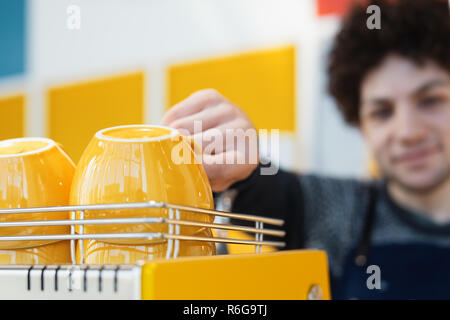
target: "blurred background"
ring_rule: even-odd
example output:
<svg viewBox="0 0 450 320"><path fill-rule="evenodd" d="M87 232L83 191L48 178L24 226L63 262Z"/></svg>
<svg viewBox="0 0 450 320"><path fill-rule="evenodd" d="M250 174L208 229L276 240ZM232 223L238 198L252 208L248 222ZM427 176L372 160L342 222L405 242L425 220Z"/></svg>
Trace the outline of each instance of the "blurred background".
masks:
<svg viewBox="0 0 450 320"><path fill-rule="evenodd" d="M274 148L260 151L284 168L341 176L367 176L368 154L358 131L345 125L326 89L327 54L350 0L79 0L0 0L0 140L25 136L47 136L60 143L76 163L95 132L106 127L141 123L158 124L167 109L198 89L215 88L246 111L258 129L280 129L280 150Z"/></svg>

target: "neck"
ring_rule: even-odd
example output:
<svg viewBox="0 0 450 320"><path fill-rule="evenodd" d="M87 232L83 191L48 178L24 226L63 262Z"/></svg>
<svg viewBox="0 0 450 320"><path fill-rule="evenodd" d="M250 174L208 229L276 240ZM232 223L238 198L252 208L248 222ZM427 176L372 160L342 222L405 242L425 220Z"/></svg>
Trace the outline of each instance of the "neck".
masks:
<svg viewBox="0 0 450 320"><path fill-rule="evenodd" d="M391 196L396 202L404 207L415 210L428 216L437 223L445 223L450 222L450 179L448 179L436 187L426 191L420 191L409 189L394 182L389 182L387 186L388 187L388 191Z"/></svg>

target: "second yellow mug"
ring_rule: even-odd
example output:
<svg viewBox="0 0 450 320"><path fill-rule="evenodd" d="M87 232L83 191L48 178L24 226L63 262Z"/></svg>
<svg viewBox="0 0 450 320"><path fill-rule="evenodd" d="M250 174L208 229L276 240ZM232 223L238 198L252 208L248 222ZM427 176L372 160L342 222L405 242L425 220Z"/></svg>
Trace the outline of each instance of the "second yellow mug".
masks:
<svg viewBox="0 0 450 320"><path fill-rule="evenodd" d="M168 127L149 125L130 125L104 129L96 133L83 153L76 170L73 181L70 200L72 205L140 202L152 200L209 209L214 207L212 194L208 178L202 166L197 160L192 142L174 129ZM164 257L166 253L167 241L138 239L109 239L105 241L84 240L85 262L89 264L106 263L131 263L141 260ZM121 224L119 225L85 225L83 233L105 233L168 232L167 224ZM89 211L85 213L85 219L147 217L169 217L168 209L167 208L149 209L102 211ZM179 255L215 255L215 246L213 242L181 241ZM180 226L180 234L212 237L210 228L192 226ZM210 223L215 217L205 214L180 211L180 219ZM77 227L77 233L81 230Z"/></svg>

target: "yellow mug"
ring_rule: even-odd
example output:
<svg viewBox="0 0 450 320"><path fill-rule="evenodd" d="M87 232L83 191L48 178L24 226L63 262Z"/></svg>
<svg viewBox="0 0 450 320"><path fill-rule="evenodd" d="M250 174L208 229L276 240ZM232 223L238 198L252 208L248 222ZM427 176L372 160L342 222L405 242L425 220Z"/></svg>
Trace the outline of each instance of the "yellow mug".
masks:
<svg viewBox="0 0 450 320"><path fill-rule="evenodd" d="M96 133L83 153L76 170L73 181L70 200L72 205L123 203L151 201L151 200L209 209L214 207L212 194L208 178L196 155L192 142L173 128L151 125L129 125L103 129ZM131 263L142 260L165 257L168 241L159 239L148 240L144 239L108 239L103 241L89 240L84 241L85 263L90 264L115 263ZM110 233L129 233L148 232L153 233L168 232L168 224L118 224L114 225L85 225L83 232L87 234ZM165 208L148 209L89 211L85 212L84 219L151 217L169 217L169 210ZM215 244L210 242L180 241L179 256L188 255L215 255ZM210 228L192 226L180 226L180 234L212 237ZM214 217L209 215L184 211L180 211L180 219L209 223L213 222ZM77 251L78 262L80 262L79 245ZM81 232L78 226L75 231Z"/></svg>
<svg viewBox="0 0 450 320"><path fill-rule="evenodd" d="M73 162L54 140L44 138L19 138L0 141L0 207L5 209L35 207L60 206L69 204L70 189L75 167ZM70 263L70 241L41 240L37 241L27 240L29 241L0 241L0 263L9 264L27 264ZM53 234L70 234L70 226L35 226L33 227L0 227L0 236L48 235ZM48 220L58 220L69 219L69 214L65 212L55 212L53 213L34 213L0 214L0 222Z"/></svg>

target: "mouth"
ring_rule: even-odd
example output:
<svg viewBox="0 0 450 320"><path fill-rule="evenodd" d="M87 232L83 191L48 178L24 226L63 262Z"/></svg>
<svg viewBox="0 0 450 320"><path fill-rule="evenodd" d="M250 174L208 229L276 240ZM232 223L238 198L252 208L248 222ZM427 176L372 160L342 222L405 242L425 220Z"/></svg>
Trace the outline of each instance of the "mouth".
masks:
<svg viewBox="0 0 450 320"><path fill-rule="evenodd" d="M405 152L397 156L393 159L394 164L398 164L405 165L409 167L416 167L425 165L429 158L439 152L439 148L435 147L431 148L425 148L418 150L411 151Z"/></svg>

